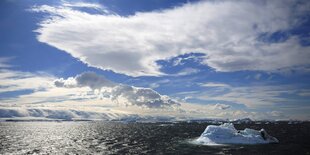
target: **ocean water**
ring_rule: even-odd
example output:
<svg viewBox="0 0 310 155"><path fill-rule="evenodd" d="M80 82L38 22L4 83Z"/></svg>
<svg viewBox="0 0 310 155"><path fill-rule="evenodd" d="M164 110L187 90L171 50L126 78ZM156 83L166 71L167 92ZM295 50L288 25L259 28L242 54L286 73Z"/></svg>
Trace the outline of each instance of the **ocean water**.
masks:
<svg viewBox="0 0 310 155"><path fill-rule="evenodd" d="M94 154L238 154L301 154L305 155L310 154L310 123L288 124L285 122L277 124L238 124L234 126L238 129L243 129L246 127L256 129L265 128L269 134L278 138L280 142L279 144L251 145L235 145L213 146L206 146L193 144L192 141L201 135L208 123L131 123L109 122L94 121L92 122L0 122L0 154Z"/></svg>

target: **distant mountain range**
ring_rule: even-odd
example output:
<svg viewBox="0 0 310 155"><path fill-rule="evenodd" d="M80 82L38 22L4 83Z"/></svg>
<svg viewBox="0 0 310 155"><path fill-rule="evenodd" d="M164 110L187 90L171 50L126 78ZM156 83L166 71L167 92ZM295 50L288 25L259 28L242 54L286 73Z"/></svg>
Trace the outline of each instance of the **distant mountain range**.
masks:
<svg viewBox="0 0 310 155"><path fill-rule="evenodd" d="M230 122L235 124L254 123L258 124L262 123L266 124L271 123L282 121L287 121L291 124L295 124L301 122L297 120L257 120L255 121L249 118L236 119L228 120L230 119L208 118L198 118L185 117L163 116L154 116L133 114L117 113L109 111L103 113L82 111L76 110L61 110L39 109L27 109L23 110L11 109L0 109L0 120L3 121L91 121L95 120L108 121L133 122L191 122L204 123L221 124L226 122Z"/></svg>

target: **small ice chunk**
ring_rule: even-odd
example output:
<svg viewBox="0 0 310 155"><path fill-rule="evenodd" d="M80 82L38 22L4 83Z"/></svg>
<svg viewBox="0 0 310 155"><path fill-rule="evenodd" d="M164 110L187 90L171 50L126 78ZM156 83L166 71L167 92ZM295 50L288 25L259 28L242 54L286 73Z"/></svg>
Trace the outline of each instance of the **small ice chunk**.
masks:
<svg viewBox="0 0 310 155"><path fill-rule="evenodd" d="M262 144L273 143L277 143L279 142L276 138L271 136L263 129L260 130L260 131L252 129L247 128L243 130L236 130L233 124L231 123L225 123L223 124L218 126L214 125L208 125L204 132L201 135L196 141L200 144L207 145L228 144Z"/></svg>

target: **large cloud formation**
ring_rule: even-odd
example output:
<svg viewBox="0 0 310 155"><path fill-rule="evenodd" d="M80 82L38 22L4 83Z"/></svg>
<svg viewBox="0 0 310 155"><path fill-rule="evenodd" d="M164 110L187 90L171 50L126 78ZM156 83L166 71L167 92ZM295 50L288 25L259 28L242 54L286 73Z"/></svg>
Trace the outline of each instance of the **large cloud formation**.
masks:
<svg viewBox="0 0 310 155"><path fill-rule="evenodd" d="M176 96L172 97L179 100L177 103L168 97L159 94L155 91L151 89L125 85L110 81L94 73L86 73L64 79L60 79L45 73L34 73L18 71L7 69L0 69L0 121L3 119L63 119L67 120L82 119L119 120L132 121L137 120L148 121L146 120L156 121L177 120L184 120L202 118L241 118L248 117L256 119L269 119L288 118L288 117L308 120L309 116L306 110L310 108L303 106L298 107L294 106L288 109L286 104L284 110L278 106L274 106L280 111L252 112L247 109L243 110L236 107L232 104L228 105L229 102L223 102L219 101L234 101L241 104L246 99L248 103L253 100L261 105L260 101L266 102L266 96L270 99L277 95L277 91L273 89L261 89L253 88L258 91L252 93L251 88L239 90L231 88L233 92L221 96L215 95L210 91L219 92L209 88L214 87L233 87L229 85L218 83L212 83L200 84L204 87L208 87L207 90L190 93L191 97L201 99L205 98L213 100L217 100L218 104L190 104L180 100L183 95L188 96L189 94L183 91L181 96ZM307 96L307 90L298 91L287 89L303 96ZM169 80L162 80L157 82L157 85L169 82ZM262 94L256 92L268 92ZM292 101L295 106L297 102ZM123 106L125 104L134 106ZM5 62L3 66L8 66ZM121 104L114 104L118 102Z"/></svg>
<svg viewBox="0 0 310 155"><path fill-rule="evenodd" d="M100 98L108 98L120 103L127 105L133 105L150 108L159 108L176 106L180 104L168 97L169 96L162 95L152 89L148 88L136 87L122 84L118 84L108 80L102 76L96 74L92 72L86 72L81 74L74 77L71 77L67 79L58 79L54 81L55 86L60 87L72 88L77 87L89 87L93 89L96 95Z"/></svg>
<svg viewBox="0 0 310 155"><path fill-rule="evenodd" d="M309 64L310 54L310 46L302 46L298 35L285 35L275 41L272 35L293 29L304 22L302 17L310 12L310 1L294 1L289 0L279 1L252 1L203 1L196 3L190 3L177 7L159 11L141 12L128 16L120 16L102 7L102 14L92 14L76 9L77 4L57 6L50 6L46 5L34 7L32 11L44 12L50 15L39 24L37 39L41 42L46 43L70 54L74 57L91 66L110 70L132 76L155 75L162 75L157 60L167 59L182 54L190 52L198 52L206 54L202 63L207 65L219 71L258 70L268 71L305 65ZM100 9L99 5L94 5L96 10ZM80 7L93 7L85 4Z"/></svg>

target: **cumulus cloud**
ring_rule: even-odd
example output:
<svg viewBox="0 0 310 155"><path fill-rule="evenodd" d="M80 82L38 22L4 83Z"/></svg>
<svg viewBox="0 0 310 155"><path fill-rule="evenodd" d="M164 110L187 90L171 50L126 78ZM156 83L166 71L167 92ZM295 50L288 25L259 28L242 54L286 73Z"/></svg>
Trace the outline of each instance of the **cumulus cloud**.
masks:
<svg viewBox="0 0 310 155"><path fill-rule="evenodd" d="M306 1L258 1L203 1L195 3L189 3L178 7L157 11L138 13L130 16L120 16L116 14L92 14L73 8L74 5L51 6L45 5L32 8L33 11L49 13L51 15L39 23L37 39L41 42L48 44L70 54L74 57L91 66L106 70L110 70L132 76L155 75L163 75L156 61L166 59L190 52L198 52L206 54L202 63L211 67L218 71L260 70L267 71L274 71L278 69L309 64L309 46L300 45L298 36L290 36L278 42L268 42L268 36L278 32L284 32L300 25L303 21L300 17L309 13L310 3ZM94 6L83 2L83 6ZM267 38L259 39L264 33Z"/></svg>
<svg viewBox="0 0 310 155"><path fill-rule="evenodd" d="M64 87L68 88L79 87L88 86L93 89L97 89L103 87L112 87L116 85L116 84L111 81L106 79L102 76L98 76L96 73L90 72L86 72L88 73L84 73L73 78L74 77L69 77L69 78L65 80L62 78L58 79L54 81L55 86L60 87Z"/></svg>
<svg viewBox="0 0 310 155"><path fill-rule="evenodd" d="M133 105L150 108L161 108L165 107L176 106L180 104L166 96L167 95L162 95L150 88L136 87L122 84L118 84L111 81L102 76L96 74L92 72L87 72L76 76L77 77L71 77L67 79L59 79L54 81L55 86L60 87L72 88L77 87L89 87L93 89L98 97L103 98L109 98L118 103L121 103L127 105Z"/></svg>
<svg viewBox="0 0 310 155"><path fill-rule="evenodd" d="M68 107L74 103L84 102L88 104L92 103L96 105L107 106L114 106L123 105L128 106L133 105L138 107L155 108L163 109L166 108L174 108L180 105L179 103L165 95L162 95L150 88L136 87L113 82L104 77L92 72L88 72L72 77L65 79L62 78L58 79L57 78L46 74L32 73L8 70L1 69L0 72L0 86L1 88L0 93L9 93L13 95L6 97L5 95L0 100L1 104L7 106L13 106L20 105L33 107L40 106L52 105L56 104L58 106L68 106L65 104L70 103ZM22 94L18 92L22 90L30 90Z"/></svg>

